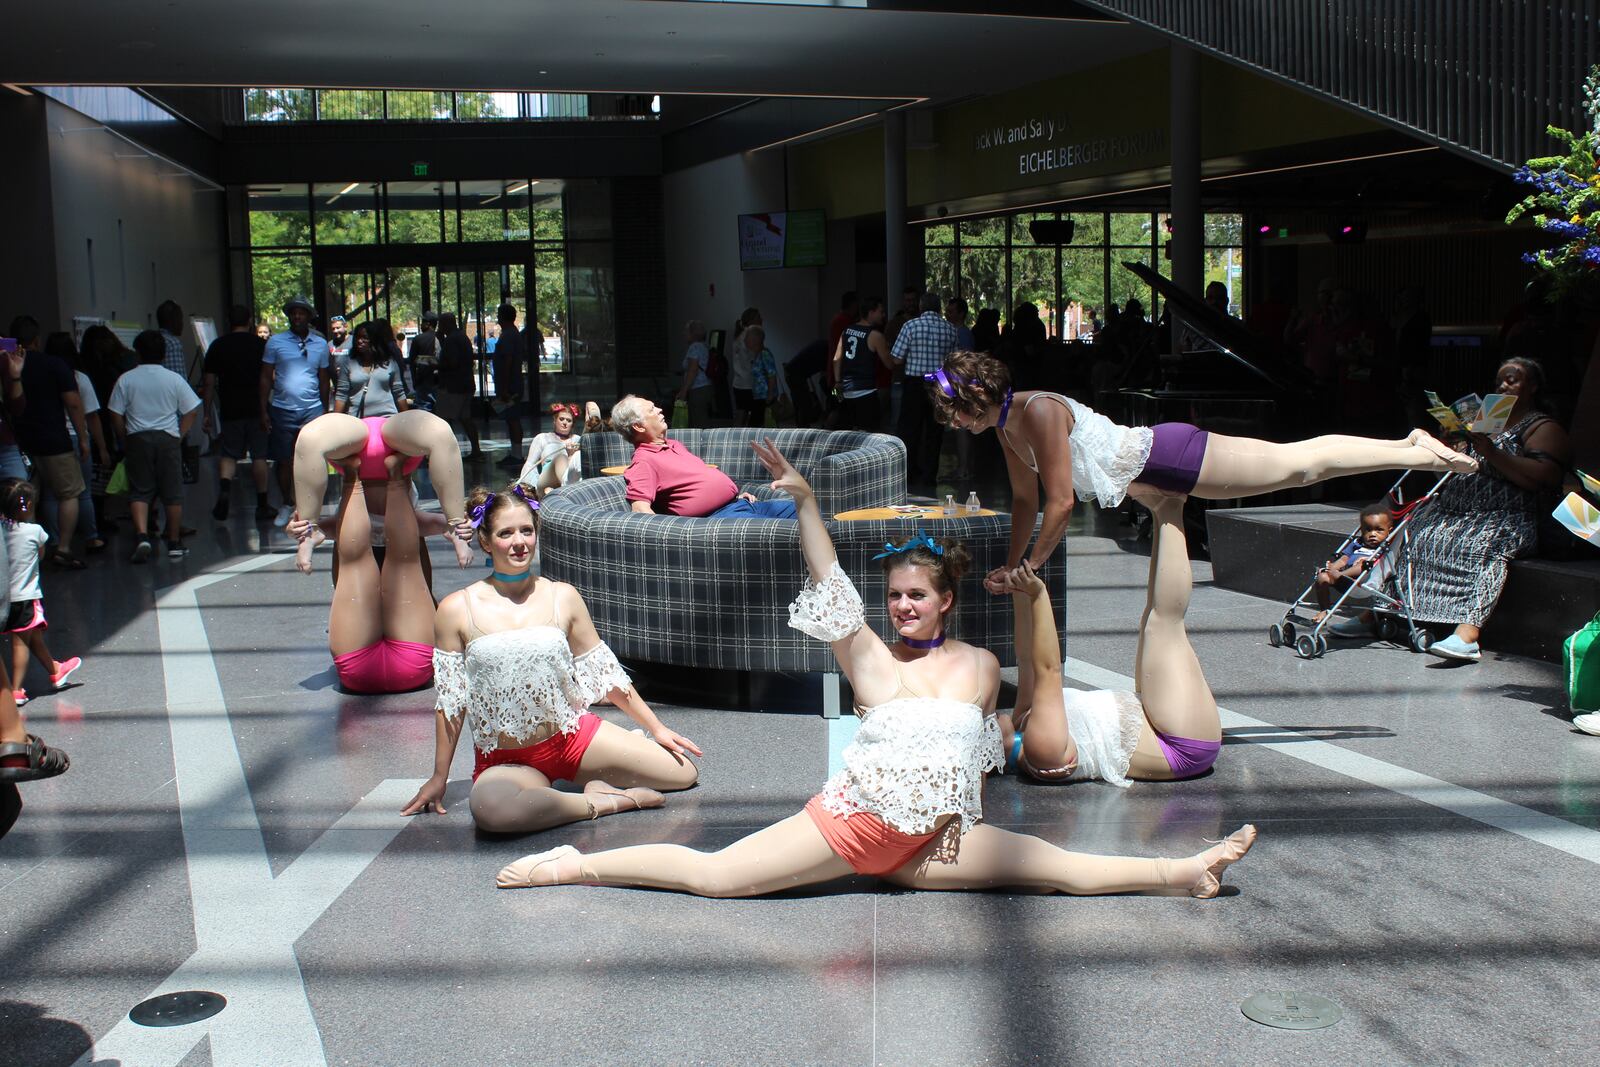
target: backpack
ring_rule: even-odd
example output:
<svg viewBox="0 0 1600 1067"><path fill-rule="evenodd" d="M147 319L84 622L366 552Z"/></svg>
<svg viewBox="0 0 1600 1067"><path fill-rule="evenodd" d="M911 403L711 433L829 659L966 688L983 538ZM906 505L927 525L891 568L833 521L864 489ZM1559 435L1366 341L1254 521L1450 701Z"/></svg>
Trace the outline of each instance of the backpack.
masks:
<svg viewBox="0 0 1600 1067"><path fill-rule="evenodd" d="M1567 638L1563 644L1563 662L1570 708L1574 713L1600 711L1600 613L1593 619Z"/></svg>

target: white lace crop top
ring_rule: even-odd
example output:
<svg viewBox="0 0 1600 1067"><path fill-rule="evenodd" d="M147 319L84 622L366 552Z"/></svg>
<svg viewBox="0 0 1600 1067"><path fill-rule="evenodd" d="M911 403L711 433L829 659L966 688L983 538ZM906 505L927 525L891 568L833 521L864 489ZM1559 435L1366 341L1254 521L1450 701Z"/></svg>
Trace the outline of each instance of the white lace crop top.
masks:
<svg viewBox="0 0 1600 1067"><path fill-rule="evenodd" d="M1153 433L1149 427L1125 427L1068 397L1048 392L1037 392L1024 403L1025 408L1041 398L1049 397L1065 405L1073 416L1074 424L1069 437L1074 494L1078 497L1097 502L1106 507L1118 506L1125 497L1127 486L1143 472L1152 447ZM1038 473L1037 457L1030 448L1025 455L1008 434L1006 439L1034 472Z"/></svg>
<svg viewBox="0 0 1600 1067"><path fill-rule="evenodd" d="M565 632L556 626L546 625L482 634L469 642L462 654L435 649L433 659L438 708L452 722L465 715L478 751L494 752L501 734L520 739L530 738L548 723L564 734L576 731L579 718L588 707L613 689L632 684L614 654L603 641L577 657L572 656Z"/></svg>
<svg viewBox="0 0 1600 1067"><path fill-rule="evenodd" d="M1130 786L1127 772L1146 720L1142 704L1138 696L1132 692L1104 690L1086 691L1064 687L1063 692L1068 729L1077 750L1078 763L1069 781L1102 780L1122 788Z"/></svg>
<svg viewBox="0 0 1600 1067"><path fill-rule="evenodd" d="M974 702L913 695L897 698L865 710L859 732L842 754L844 766L822 789L821 804L834 814L872 813L903 834L931 833L942 818L955 815L963 833L982 820L981 792L985 774L1005 766L998 723ZM808 579L790 609L790 626L820 640L837 641L865 625L862 603L858 592L837 563L823 583Z"/></svg>

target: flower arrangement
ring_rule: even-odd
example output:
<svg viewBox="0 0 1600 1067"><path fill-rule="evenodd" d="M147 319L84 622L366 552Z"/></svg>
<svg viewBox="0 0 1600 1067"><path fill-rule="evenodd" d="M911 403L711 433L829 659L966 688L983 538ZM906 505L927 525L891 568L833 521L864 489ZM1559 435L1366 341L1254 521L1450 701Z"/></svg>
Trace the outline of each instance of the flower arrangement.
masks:
<svg viewBox="0 0 1600 1067"><path fill-rule="evenodd" d="M1600 174L1596 158L1600 148L1600 66L1592 68L1583 86L1584 108L1590 117L1590 129L1577 134L1551 125L1547 134L1566 145L1566 154L1533 158L1513 173L1514 182L1533 188L1505 217L1508 223L1531 213L1536 226L1560 242L1548 248L1523 254L1522 259L1540 269L1551 281L1551 300L1558 300L1590 282L1600 264Z"/></svg>

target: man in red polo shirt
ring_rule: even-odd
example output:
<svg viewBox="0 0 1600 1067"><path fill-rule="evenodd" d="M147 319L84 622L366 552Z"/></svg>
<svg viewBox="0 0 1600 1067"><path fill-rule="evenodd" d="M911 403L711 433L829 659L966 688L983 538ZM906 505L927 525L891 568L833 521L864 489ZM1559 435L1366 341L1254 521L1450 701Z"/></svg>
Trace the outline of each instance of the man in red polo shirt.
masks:
<svg viewBox="0 0 1600 1067"><path fill-rule="evenodd" d="M620 399L612 410L612 426L636 446L632 461L624 473L627 488L626 497L633 511L644 514L661 513L689 517L794 519L797 513L793 499L759 500L749 493L740 493L735 483L720 471L710 467L677 441L668 439L668 420L659 405L631 394Z"/></svg>

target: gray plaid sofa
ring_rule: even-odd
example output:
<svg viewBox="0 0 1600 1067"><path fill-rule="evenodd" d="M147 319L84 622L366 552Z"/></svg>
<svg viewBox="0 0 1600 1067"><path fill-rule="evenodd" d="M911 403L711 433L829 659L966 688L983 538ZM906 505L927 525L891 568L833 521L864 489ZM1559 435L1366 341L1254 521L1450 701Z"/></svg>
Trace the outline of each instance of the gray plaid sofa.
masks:
<svg viewBox="0 0 1600 1067"><path fill-rule="evenodd" d="M837 667L829 646L787 627L788 609L806 575L795 522L785 520L688 518L634 514L627 506L623 477L599 475L601 467L627 464L633 448L616 433L586 434L581 451L585 480L549 495L541 511L541 573L575 585L583 596L600 634L620 657L684 667L779 672L821 672L828 676L826 714L837 714ZM882 565L872 559L890 539L898 544L917 531L917 520L836 521L837 512L905 501L905 452L900 440L885 435L806 429L766 431L814 487L843 566L864 597L869 623L880 633L888 633ZM973 570L960 589L951 634L994 651L1004 666L1016 664L1011 600L984 593L977 577L1004 563L1009 540L1009 515L944 519L923 525L931 534L961 536L974 556ZM750 448L755 430L735 428L673 431L672 437L728 474L743 489L768 498L770 477ZM1064 616L1064 550L1059 549L1044 573L1059 616Z"/></svg>

